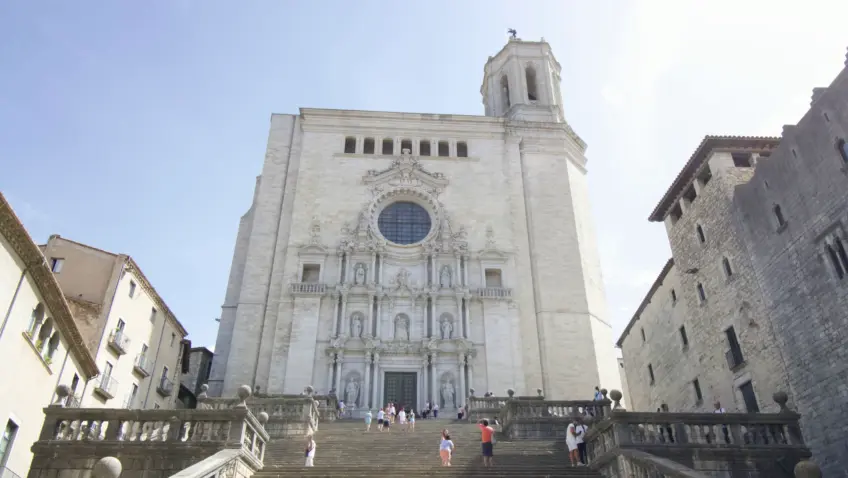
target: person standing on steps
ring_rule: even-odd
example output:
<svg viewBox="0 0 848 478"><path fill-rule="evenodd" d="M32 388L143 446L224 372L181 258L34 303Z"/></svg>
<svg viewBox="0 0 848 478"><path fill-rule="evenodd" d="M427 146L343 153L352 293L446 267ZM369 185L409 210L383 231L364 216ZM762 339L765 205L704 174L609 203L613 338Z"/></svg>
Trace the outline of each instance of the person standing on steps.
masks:
<svg viewBox="0 0 848 478"><path fill-rule="evenodd" d="M305 467L314 467L314 461L316 446L315 442L311 433L306 436L305 461Z"/></svg>
<svg viewBox="0 0 848 478"><path fill-rule="evenodd" d="M576 466L579 461L578 438L578 428L577 430L578 423L577 418L574 418L572 422L568 426L566 434L566 443L569 453L569 457L571 466Z"/></svg>
<svg viewBox="0 0 848 478"><path fill-rule="evenodd" d="M451 467L451 459L452 453L455 447L454 443L452 442L451 438L447 429L443 429L441 435L441 440L439 450L440 457L442 462L442 466Z"/></svg>
<svg viewBox="0 0 848 478"><path fill-rule="evenodd" d="M439 406L438 403L434 404L433 413L433 417L434 419L438 418L438 416Z"/></svg>
<svg viewBox="0 0 848 478"><path fill-rule="evenodd" d="M409 423L409 430L414 432L415 428L415 420L416 418L415 411L411 409L408 417Z"/></svg>
<svg viewBox="0 0 848 478"><path fill-rule="evenodd" d="M582 466L587 466L587 445L585 442L585 436L588 431L588 427L583 423L582 419L577 419L575 429L577 436L577 444L579 460L579 464Z"/></svg>
<svg viewBox="0 0 848 478"><path fill-rule="evenodd" d="M365 416L366 432L369 432L370 430L373 417L371 410L370 409L366 412Z"/></svg>
<svg viewBox="0 0 848 478"><path fill-rule="evenodd" d="M378 431L382 432L383 430L384 423L385 419L385 412L383 408L380 408L377 415L377 423Z"/></svg>
<svg viewBox="0 0 848 478"><path fill-rule="evenodd" d="M407 431L408 429L406 425L406 414L405 410L401 407L399 412L398 413L398 422L401 427L402 430Z"/></svg>
<svg viewBox="0 0 848 478"><path fill-rule="evenodd" d="M483 460L483 464L486 468L493 466L493 448L494 444L493 441L494 429L489 426L489 422L486 418L477 423L481 431L482 452Z"/></svg>

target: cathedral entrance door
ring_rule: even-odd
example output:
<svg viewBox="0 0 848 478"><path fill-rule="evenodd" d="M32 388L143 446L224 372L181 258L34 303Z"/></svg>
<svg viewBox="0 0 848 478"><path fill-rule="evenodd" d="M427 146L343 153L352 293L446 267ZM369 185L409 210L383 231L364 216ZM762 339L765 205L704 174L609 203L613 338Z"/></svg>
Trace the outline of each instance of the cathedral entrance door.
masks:
<svg viewBox="0 0 848 478"><path fill-rule="evenodd" d="M392 402L398 405L402 405L418 410L417 401L417 372L385 372L384 387L384 403Z"/></svg>

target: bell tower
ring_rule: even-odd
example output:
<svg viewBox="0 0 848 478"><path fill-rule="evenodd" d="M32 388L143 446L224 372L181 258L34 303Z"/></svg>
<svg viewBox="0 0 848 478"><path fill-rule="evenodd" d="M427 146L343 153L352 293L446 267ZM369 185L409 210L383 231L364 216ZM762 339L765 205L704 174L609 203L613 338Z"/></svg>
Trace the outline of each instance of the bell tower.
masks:
<svg viewBox="0 0 848 478"><path fill-rule="evenodd" d="M503 117L517 120L562 123L564 119L560 87L560 65L555 58L548 43L543 38L539 41L524 41L513 36L503 48L494 56L489 58L484 68L484 76L481 92L486 116Z"/></svg>

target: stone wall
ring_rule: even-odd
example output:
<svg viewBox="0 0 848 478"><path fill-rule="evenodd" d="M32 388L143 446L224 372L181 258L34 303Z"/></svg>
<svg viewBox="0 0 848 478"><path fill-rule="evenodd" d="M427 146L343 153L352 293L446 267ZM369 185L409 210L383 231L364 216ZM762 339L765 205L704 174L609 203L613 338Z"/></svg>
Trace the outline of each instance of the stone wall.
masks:
<svg viewBox="0 0 848 478"><path fill-rule="evenodd" d="M784 352L790 383L802 420L806 439L826 476L836 476L848 468L845 439L848 429L848 332L848 277L840 279L825 246L837 237L848 247L848 179L846 161L837 149L838 139L848 140L848 74L844 69L826 91L816 90L820 95L797 125L785 127L780 146L768 160L760 162L752 179L737 189L734 202L744 239L764 295L769 318L773 322L777 343ZM777 227L774 206L779 205L787 223L785 227Z"/></svg>

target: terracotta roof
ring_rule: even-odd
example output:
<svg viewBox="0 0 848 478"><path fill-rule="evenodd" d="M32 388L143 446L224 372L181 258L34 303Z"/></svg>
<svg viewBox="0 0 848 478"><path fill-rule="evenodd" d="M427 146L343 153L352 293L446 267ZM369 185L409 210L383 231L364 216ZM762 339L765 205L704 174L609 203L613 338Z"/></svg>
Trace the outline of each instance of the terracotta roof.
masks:
<svg viewBox="0 0 848 478"><path fill-rule="evenodd" d="M625 338L629 333L631 329L638 320L645 308L650 302L657 289L661 286L668 273L674 265L674 258L669 258L657 278L652 285L650 289L642 301L628 324L616 344L616 346L620 348Z"/></svg>
<svg viewBox="0 0 848 478"><path fill-rule="evenodd" d="M707 135L701 142L649 217L649 221L660 222L664 220L667 212L679 198L695 176L710 153L716 149L726 149L730 150L741 149L761 149L770 150L775 148L779 143L780 137L734 136L721 136Z"/></svg>
<svg viewBox="0 0 848 478"><path fill-rule="evenodd" d="M74 319L68 304L41 250L31 238L20 220L16 215L2 193L0 193L0 231L10 245L13 251L18 255L25 266L47 308L52 315L57 327L67 342L70 352L75 356L86 379L97 376L99 371L93 356L86 346L83 338L75 323Z"/></svg>

